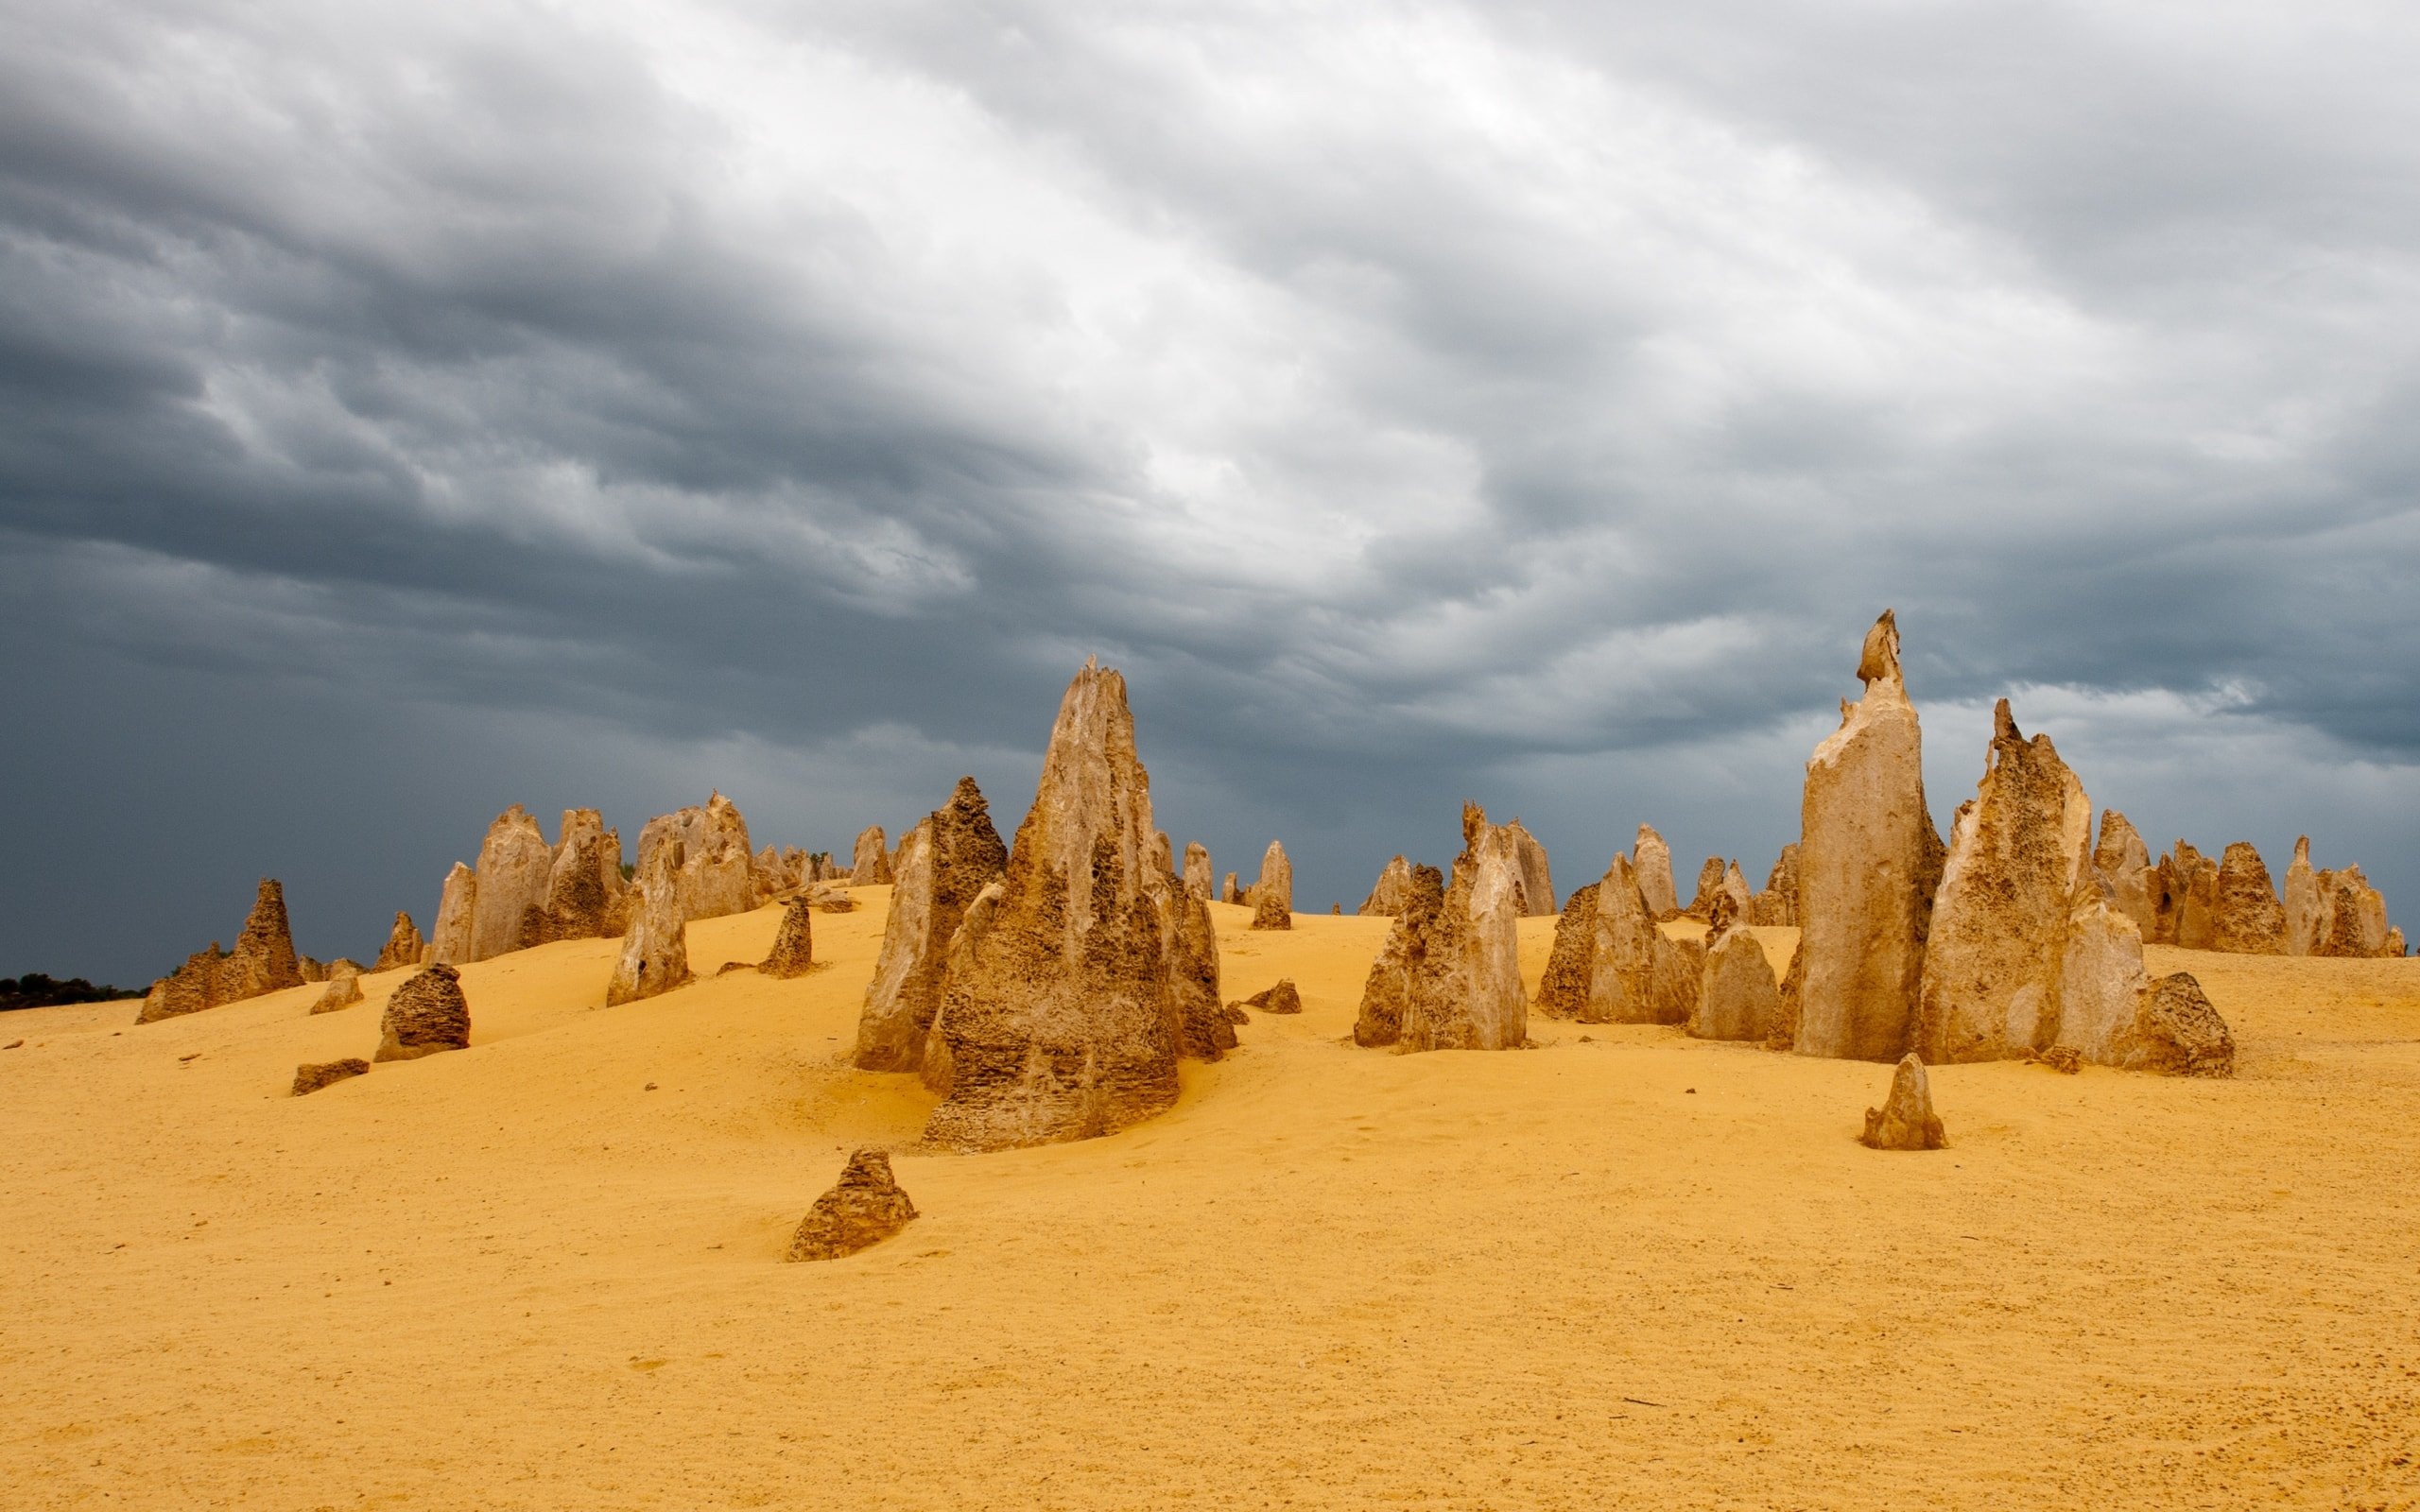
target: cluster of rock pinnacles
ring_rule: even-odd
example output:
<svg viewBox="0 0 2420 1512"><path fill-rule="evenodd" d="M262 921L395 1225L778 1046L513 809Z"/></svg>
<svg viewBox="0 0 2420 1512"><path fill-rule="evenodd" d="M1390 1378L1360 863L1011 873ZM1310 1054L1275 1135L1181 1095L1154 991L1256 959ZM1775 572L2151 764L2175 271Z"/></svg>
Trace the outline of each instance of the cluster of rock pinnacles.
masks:
<svg viewBox="0 0 2420 1512"><path fill-rule="evenodd" d="M2404 941L2358 868L2315 872L2300 841L2281 896L2251 845L2232 844L2215 863L2183 841L2156 863L2120 813L2093 816L2082 785L2045 735L2024 737L2003 699L1979 785L1942 841L1924 800L1919 722L1904 684L1895 618L1886 611L1865 637L1857 672L1864 691L1807 762L1800 834L1752 892L1737 861L1708 858L1684 907L1664 838L1641 824L1632 848L1557 907L1547 851L1517 819L1500 826L1466 803L1461 851L1447 871L1392 857L1357 912L1392 920L1364 985L1352 1041L1403 1052L1523 1047L1530 1011L1582 1023L1672 1024L1698 1038L1897 1064L1883 1108L1868 1110L1861 1139L1877 1149L1942 1148L1926 1065L2020 1057L2191 1075L2232 1074L2232 1036L2190 974L2148 978L2144 944L2306 955L2401 955ZM455 966L557 939L620 937L609 1005L647 999L688 983L685 923L787 900L765 975L790 978L813 969L812 913L855 907L838 882L893 889L852 1057L863 1070L917 1075L941 1097L924 1130L927 1147L987 1150L1109 1134L1174 1103L1179 1059L1219 1059L1248 1013L1300 1013L1301 996L1288 980L1224 1005L1211 900L1250 907L1252 930L1292 928L1292 867L1273 841L1250 888L1157 830L1122 677L1089 661L1063 696L1033 801L1010 846L971 777L892 846L878 825L858 834L845 872L821 854L751 849L745 819L723 795L648 822L629 878L617 836L592 809L566 810L552 846L518 805L491 825L475 866L454 866L428 941L402 913L372 971L424 966L389 999L376 1060L410 1058L468 1044L469 1016ZM354 963L323 970L293 952L279 885L267 879L233 952L205 951L153 987L140 1022L325 978L316 1014L362 1001ZM880 1150L861 1149L801 1227L789 1259L831 1258L879 1241L916 1215ZM1551 914L1559 921L1535 999L1521 985L1516 921ZM1786 974L1777 976L1754 930L1778 925L1801 932ZM356 1058L299 1068L296 1095L370 1069Z"/></svg>

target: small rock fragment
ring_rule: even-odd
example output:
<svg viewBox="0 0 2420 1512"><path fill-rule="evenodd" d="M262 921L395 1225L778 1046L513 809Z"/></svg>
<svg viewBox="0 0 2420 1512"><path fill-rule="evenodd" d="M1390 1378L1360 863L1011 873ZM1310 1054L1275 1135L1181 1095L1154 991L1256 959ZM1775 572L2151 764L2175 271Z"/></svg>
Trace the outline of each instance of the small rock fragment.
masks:
<svg viewBox="0 0 2420 1512"><path fill-rule="evenodd" d="M291 1088L290 1095L300 1097L341 1080L366 1074L371 1068L369 1062L354 1057L323 1063L305 1063L299 1065Z"/></svg>
<svg viewBox="0 0 2420 1512"><path fill-rule="evenodd" d="M1898 1061L1884 1108L1867 1109L1861 1143L1872 1148L1890 1150L1929 1150L1946 1147L1944 1125L1934 1112L1929 1098L1928 1080L1923 1061L1911 1052Z"/></svg>
<svg viewBox="0 0 2420 1512"><path fill-rule="evenodd" d="M895 1181L887 1151L863 1147L852 1154L837 1185L818 1198L795 1232L786 1259L791 1262L838 1259L863 1249L891 1236L918 1215L912 1202Z"/></svg>

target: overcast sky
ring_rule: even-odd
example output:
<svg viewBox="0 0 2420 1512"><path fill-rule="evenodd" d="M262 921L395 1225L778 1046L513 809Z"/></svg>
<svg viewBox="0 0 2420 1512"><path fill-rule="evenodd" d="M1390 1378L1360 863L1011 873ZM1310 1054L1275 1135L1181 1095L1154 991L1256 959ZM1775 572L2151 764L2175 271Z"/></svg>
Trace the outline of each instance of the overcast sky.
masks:
<svg viewBox="0 0 2420 1512"><path fill-rule="evenodd" d="M0 967L142 983L240 923L258 875L283 877L303 951L368 956L398 906L427 926L441 876L504 805L600 805L622 831L721 785L765 842L839 850L865 822L902 830L971 771L1012 830L1063 684L1088 653L1125 670L1163 825L1247 872L1273 834L1295 855L1299 908L1354 905L1389 854L1446 862L1465 795L1540 833L1564 890L1597 874L1642 818L1664 828L1684 871L1721 851L1759 879L1795 828L1804 758L1833 723L1873 615L1897 608L1938 816L1973 791L1998 695L2151 837L2363 862L2403 923L2420 922L2420 13L2406 4L1351 4L405 5L0 2Z"/></svg>

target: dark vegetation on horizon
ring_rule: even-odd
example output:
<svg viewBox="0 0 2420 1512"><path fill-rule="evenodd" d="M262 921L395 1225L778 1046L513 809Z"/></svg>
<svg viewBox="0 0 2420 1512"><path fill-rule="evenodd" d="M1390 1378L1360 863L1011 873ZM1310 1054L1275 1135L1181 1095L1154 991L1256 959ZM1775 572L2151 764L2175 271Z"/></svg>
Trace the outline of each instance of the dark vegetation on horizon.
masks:
<svg viewBox="0 0 2420 1512"><path fill-rule="evenodd" d="M0 1011L43 1006L113 1001L140 997L144 993L106 985L97 986L80 977L61 981L35 971L17 978L0 978Z"/></svg>

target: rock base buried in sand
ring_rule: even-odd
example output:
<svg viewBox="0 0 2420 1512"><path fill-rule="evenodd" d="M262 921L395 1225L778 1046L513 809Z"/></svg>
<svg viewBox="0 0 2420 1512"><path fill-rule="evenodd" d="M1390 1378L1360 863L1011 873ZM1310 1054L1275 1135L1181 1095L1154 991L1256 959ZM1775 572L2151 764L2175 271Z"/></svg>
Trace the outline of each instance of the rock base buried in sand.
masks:
<svg viewBox="0 0 2420 1512"><path fill-rule="evenodd" d="M364 995L359 986L357 972L340 971L328 978L326 987L310 1010L313 1015L339 1010L362 1002Z"/></svg>
<svg viewBox="0 0 2420 1512"><path fill-rule="evenodd" d="M818 1199L796 1230L786 1259L792 1262L837 1259L861 1250L891 1236L919 1215L908 1197L896 1184L887 1152L866 1147L853 1153L837 1185Z"/></svg>
<svg viewBox="0 0 2420 1512"><path fill-rule="evenodd" d="M370 1062L354 1057L323 1063L306 1063L299 1065L291 1088L291 1095L298 1097L310 1093L338 1081L366 1074L370 1069Z"/></svg>
<svg viewBox="0 0 2420 1512"><path fill-rule="evenodd" d="M1304 1010L1296 986L1288 979L1282 979L1273 986L1242 1001L1240 1006L1272 1014L1288 1015L1299 1014Z"/></svg>
<svg viewBox="0 0 2420 1512"><path fill-rule="evenodd" d="M760 965L762 975L786 979L804 975L812 966L812 904L806 896L793 896L786 906L783 921L771 950Z"/></svg>
<svg viewBox="0 0 2420 1512"><path fill-rule="evenodd" d="M2179 1076L2227 1077L2234 1074L2236 1049L2229 1029L2191 974L2181 971L2154 980L2143 996L2134 1030L2121 1046L2118 1062L2126 1068Z"/></svg>
<svg viewBox="0 0 2420 1512"><path fill-rule="evenodd" d="M470 1018L456 969L436 964L400 986L389 1001L382 1022L382 1041L372 1058L381 1062L416 1058L444 1051L467 1048Z"/></svg>
<svg viewBox="0 0 2420 1512"><path fill-rule="evenodd" d="M1898 1062L1884 1108L1867 1109L1861 1143L1872 1148L1891 1150L1930 1150L1946 1146L1945 1127L1931 1108L1927 1072L1922 1060L1911 1052Z"/></svg>

